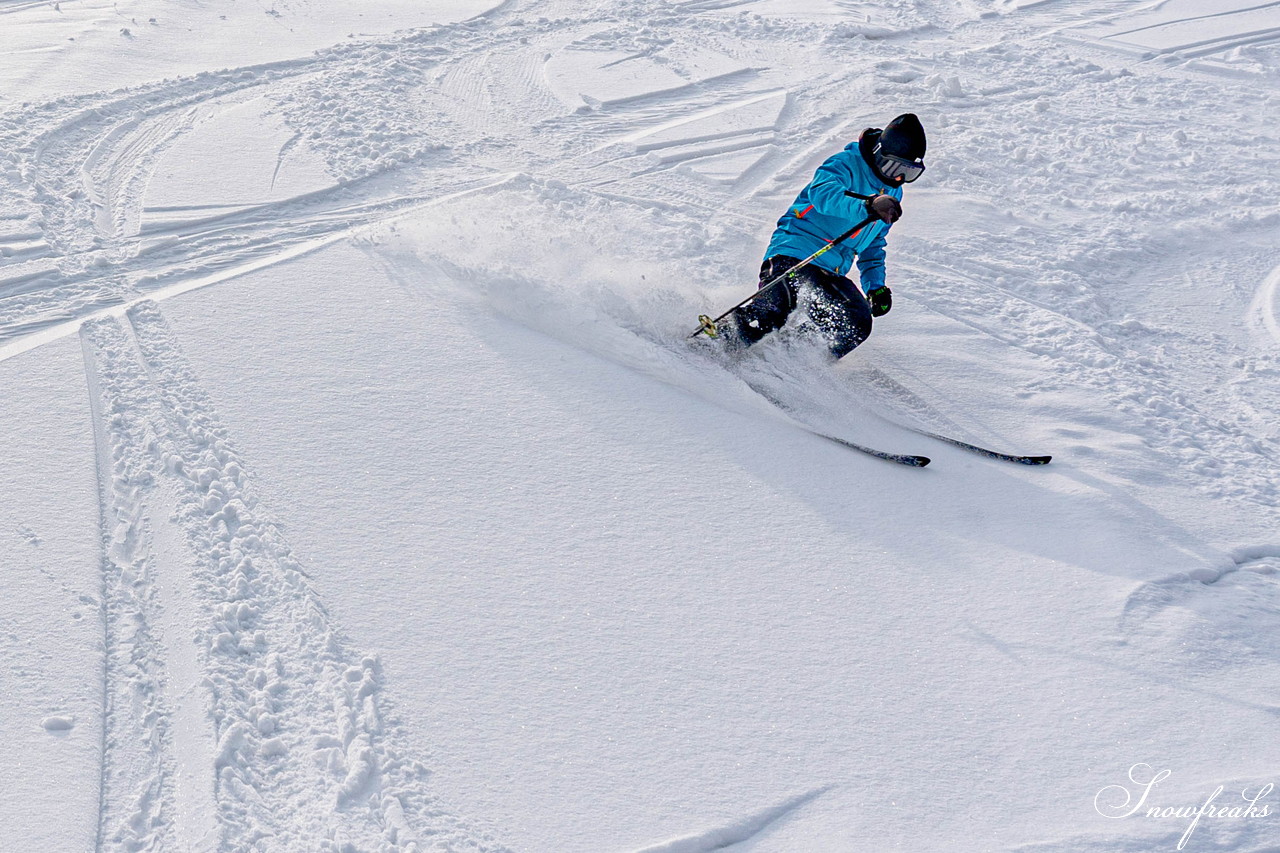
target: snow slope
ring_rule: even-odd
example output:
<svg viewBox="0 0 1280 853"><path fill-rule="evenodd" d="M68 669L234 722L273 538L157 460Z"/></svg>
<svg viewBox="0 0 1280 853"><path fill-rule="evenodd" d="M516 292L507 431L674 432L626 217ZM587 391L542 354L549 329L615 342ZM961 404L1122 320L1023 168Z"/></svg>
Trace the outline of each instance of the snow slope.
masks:
<svg viewBox="0 0 1280 853"><path fill-rule="evenodd" d="M0 612L0 733L13 747L0 835L4 850L1139 851L1177 849L1191 818L1122 816L1146 771L1171 770L1149 798L1161 808L1240 803L1276 780L1280 613L1276 411L1280 316L1277 84L1280 6L1234 2L1133 4L1095 0L852 2L412 3L128 6L5 4L0 231L0 536L10 581ZM747 293L773 220L828 153L906 109L929 128L929 164L889 242L895 307L857 354L830 366L789 329L737 360L686 338L696 317ZM1201 817L1184 849L1274 851L1280 814ZM1056 459L1040 470L992 462L920 436L912 427ZM811 434L801 424L880 448L929 454L932 466L916 471L862 456Z"/></svg>

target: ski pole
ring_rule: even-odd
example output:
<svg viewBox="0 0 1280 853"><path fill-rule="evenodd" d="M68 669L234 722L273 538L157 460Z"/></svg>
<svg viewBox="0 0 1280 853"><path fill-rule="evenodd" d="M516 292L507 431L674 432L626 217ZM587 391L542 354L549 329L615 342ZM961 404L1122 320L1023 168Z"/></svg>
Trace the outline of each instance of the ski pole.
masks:
<svg viewBox="0 0 1280 853"><path fill-rule="evenodd" d="M715 336L712 332L715 328L715 324L741 306L754 299L762 292L816 259L841 242L857 234L867 225L879 218L874 214L869 216L841 235L827 242L825 246L760 287L753 293L715 318L711 318L703 314L699 318L701 324L698 330L689 335L691 339L704 332ZM846 194L860 197L852 193Z"/></svg>

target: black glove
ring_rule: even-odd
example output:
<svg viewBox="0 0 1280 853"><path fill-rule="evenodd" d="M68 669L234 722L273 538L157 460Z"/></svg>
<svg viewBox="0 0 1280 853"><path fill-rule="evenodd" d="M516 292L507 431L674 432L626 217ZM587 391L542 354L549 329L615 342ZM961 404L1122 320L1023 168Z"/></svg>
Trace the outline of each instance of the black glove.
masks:
<svg viewBox="0 0 1280 853"><path fill-rule="evenodd" d="M886 286L881 286L870 291L867 295L868 300L872 317L880 317L886 314L891 310L892 304L892 296L890 288Z"/></svg>
<svg viewBox="0 0 1280 853"><path fill-rule="evenodd" d="M869 215L876 217L889 224L896 222L902 215L902 208L897 199L886 194L880 193L873 196L865 202Z"/></svg>

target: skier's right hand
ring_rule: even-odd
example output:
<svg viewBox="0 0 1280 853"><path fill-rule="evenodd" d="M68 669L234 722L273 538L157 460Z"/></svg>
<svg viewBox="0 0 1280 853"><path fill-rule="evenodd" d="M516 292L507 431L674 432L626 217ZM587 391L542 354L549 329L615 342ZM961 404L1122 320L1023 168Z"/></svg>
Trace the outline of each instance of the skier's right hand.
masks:
<svg viewBox="0 0 1280 853"><path fill-rule="evenodd" d="M898 200L891 196L880 192L866 201L866 207L869 214L889 224L896 222L902 216L902 209Z"/></svg>

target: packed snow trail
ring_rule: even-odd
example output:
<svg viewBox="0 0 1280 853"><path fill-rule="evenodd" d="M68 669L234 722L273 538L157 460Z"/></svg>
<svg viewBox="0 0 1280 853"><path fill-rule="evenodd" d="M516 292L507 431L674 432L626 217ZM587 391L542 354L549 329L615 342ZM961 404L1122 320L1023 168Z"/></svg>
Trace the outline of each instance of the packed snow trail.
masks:
<svg viewBox="0 0 1280 853"><path fill-rule="evenodd" d="M175 758L165 656L161 650L156 615L156 562L142 492L156 480L151 459L134 449L156 441L146 414L146 387L137 374L116 361L102 359L103 350L120 350L126 343L120 330L114 326L86 328L83 339L98 456L103 536L102 618L104 622L103 733L98 842L99 849L141 849L175 844L178 825L174 799ZM179 653L185 644L175 637Z"/></svg>

